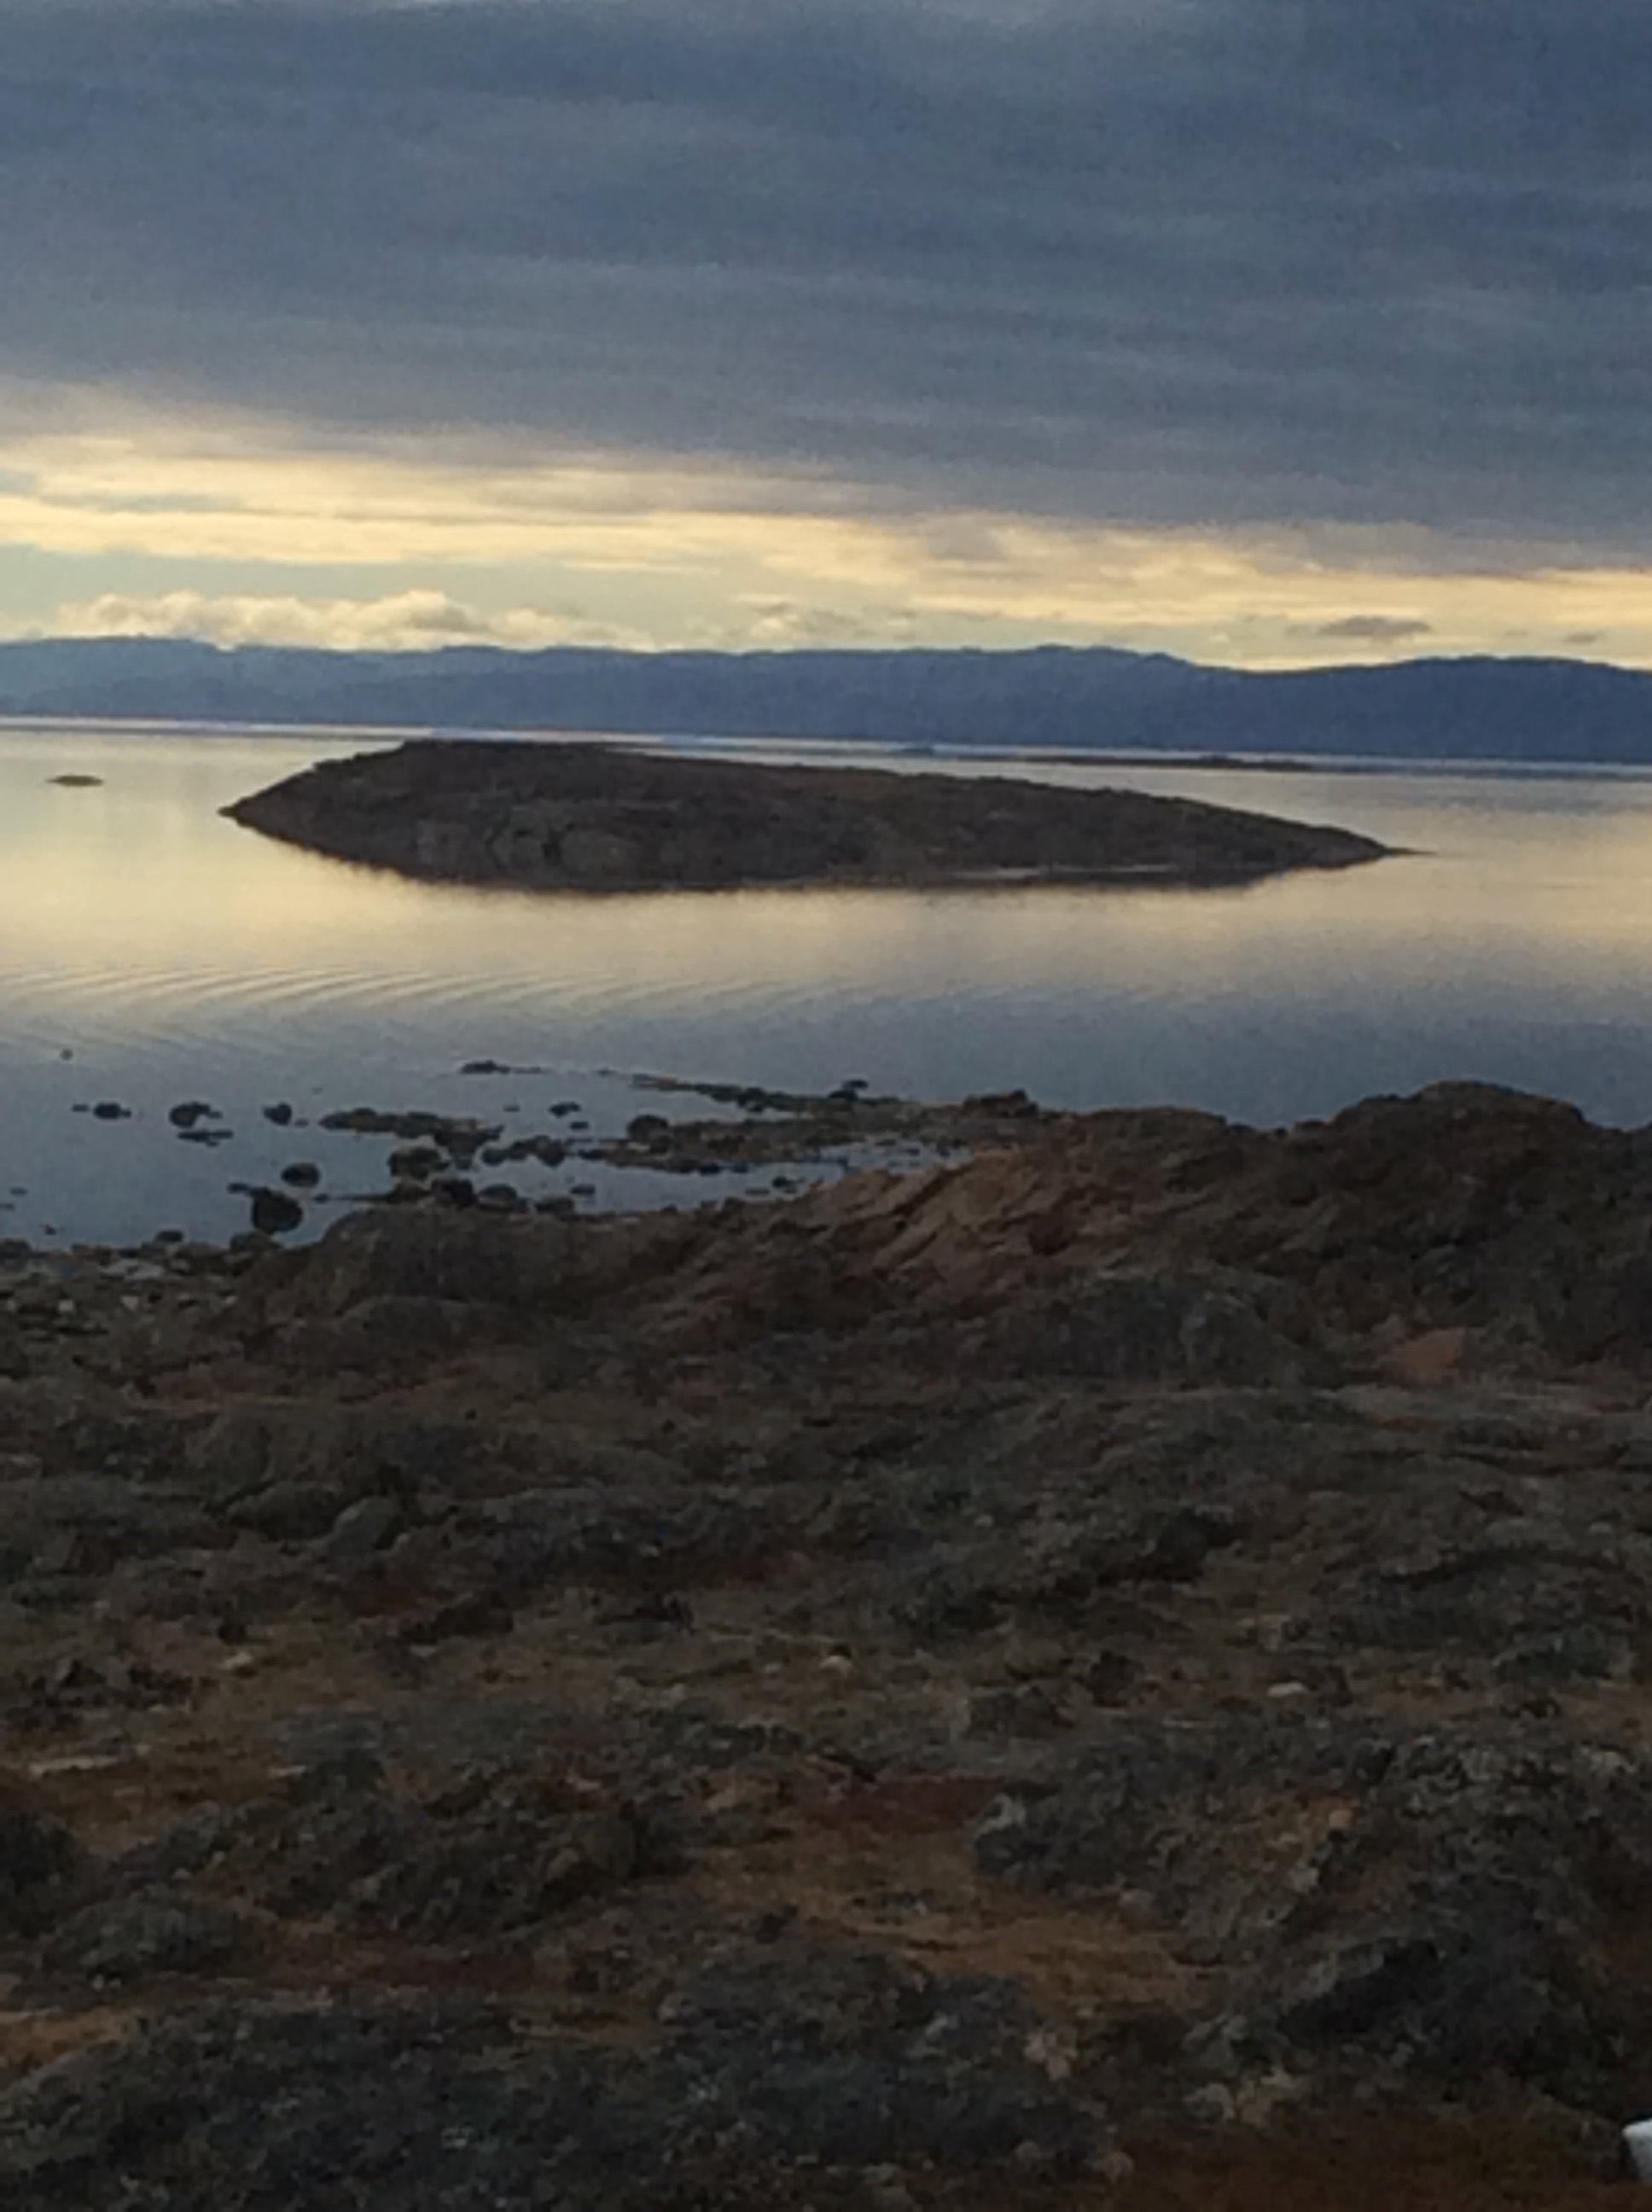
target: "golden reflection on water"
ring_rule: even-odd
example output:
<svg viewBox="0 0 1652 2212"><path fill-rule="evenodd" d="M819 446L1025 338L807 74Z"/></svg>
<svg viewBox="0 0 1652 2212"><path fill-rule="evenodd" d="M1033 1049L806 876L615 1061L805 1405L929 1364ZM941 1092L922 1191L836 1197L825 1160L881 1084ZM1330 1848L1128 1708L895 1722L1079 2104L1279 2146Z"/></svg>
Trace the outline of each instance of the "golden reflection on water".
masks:
<svg viewBox="0 0 1652 2212"><path fill-rule="evenodd" d="M696 1012L733 1014L755 1031L835 1018L853 1059L857 1010L904 1006L949 1011L958 1025L1007 1023L1006 1056L1038 1011L1059 1026L1064 1066L1084 1059L1073 1026L1092 1011L1151 1006L1170 1024L1212 1009L1341 1007L1354 1024L1435 1001L1484 1010L1507 1000L1581 994L1605 1012L1641 1004L1643 950L1652 939L1652 786L1617 779L1494 782L1483 779L1059 769L1062 781L1123 781L1361 829L1413 851L1367 867L1218 891L1019 887L964 892L773 892L549 897L416 885L274 845L220 818L227 801L317 757L317 742L58 734L0 734L0 968L11 1007L50 1008L55 992L96 1006L103 1026L143 1035L163 1006L245 1012L264 994L291 1019L336 1000L367 1021L375 1004L483 1022L489 1009L538 1012L549 1025L596 1020L606 1042L622 1015L691 1031ZM66 769L103 775L101 788L65 791L46 779ZM1111 1042L1097 1032L1094 1093L1108 1095Z"/></svg>

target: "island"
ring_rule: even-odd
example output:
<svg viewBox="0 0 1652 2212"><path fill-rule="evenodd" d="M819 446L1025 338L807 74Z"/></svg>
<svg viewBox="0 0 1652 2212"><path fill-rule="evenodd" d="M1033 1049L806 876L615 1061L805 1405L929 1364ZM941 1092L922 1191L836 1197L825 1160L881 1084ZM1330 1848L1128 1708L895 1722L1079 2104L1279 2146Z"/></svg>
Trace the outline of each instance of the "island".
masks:
<svg viewBox="0 0 1652 2212"><path fill-rule="evenodd" d="M1385 848L1357 834L1207 804L1116 789L1080 790L1017 780L689 758L600 744L416 739L390 750L321 762L225 810L240 824L323 854L427 879L584 890L701 890L780 884L946 884L1036 880L1132 884L1242 884L1290 869L1345 867L1382 857Z"/></svg>
<svg viewBox="0 0 1652 2212"><path fill-rule="evenodd" d="M969 1104L969 1150L908 1174L865 1173L780 1201L607 1217L498 1219L447 1194L352 1212L317 1243L48 1253L0 1243L0 2195L9 2212L273 2212L307 2205L425 2212L1001 2212L1606 2204L1621 2124L1648 2110L1652 1990L1643 1929L1652 1873L1652 1132L1598 1129L1564 1103L1455 1084L1277 1131L1169 1109L1059 1115L1016 1094Z"/></svg>

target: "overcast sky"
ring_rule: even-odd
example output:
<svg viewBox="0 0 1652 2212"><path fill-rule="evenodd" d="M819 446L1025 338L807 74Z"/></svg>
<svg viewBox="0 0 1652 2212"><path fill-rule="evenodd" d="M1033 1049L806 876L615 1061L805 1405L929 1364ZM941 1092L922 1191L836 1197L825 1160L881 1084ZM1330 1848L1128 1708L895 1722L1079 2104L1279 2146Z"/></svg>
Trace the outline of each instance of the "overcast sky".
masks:
<svg viewBox="0 0 1652 2212"><path fill-rule="evenodd" d="M1259 663L1435 650L1573 651L1652 663L1652 27L1643 0L0 0L0 631L125 628L371 643L483 635L667 643L1092 639Z"/></svg>

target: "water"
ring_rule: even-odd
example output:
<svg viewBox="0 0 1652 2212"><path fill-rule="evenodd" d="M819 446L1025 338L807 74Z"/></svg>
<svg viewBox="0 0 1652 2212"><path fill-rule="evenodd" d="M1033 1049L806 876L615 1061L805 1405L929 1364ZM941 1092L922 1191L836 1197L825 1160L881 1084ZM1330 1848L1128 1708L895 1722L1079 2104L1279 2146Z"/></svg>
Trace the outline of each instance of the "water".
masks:
<svg viewBox="0 0 1652 2212"><path fill-rule="evenodd" d="M1652 783L1615 775L1281 774L1036 763L1027 772L1070 784L1121 782L1353 827L1409 851L1371 867L1225 890L1017 889L540 896L406 884L271 844L220 818L222 805L349 740L15 730L0 735L0 1234L133 1242L162 1226L222 1237L246 1221L229 1182L265 1181L295 1158L316 1160L336 1200L382 1185L383 1143L267 1124L261 1106L288 1100L303 1121L334 1106L424 1107L507 1120L508 1134L554 1127L550 1104L576 1097L597 1133L660 1103L598 1071L649 1069L807 1090L865 1077L877 1088L938 1098L1021 1085L1053 1105L1184 1103L1266 1123L1325 1113L1364 1095L1471 1075L1566 1096L1606 1121L1652 1119ZM166 1109L191 1097L217 1105L233 1139L211 1150L179 1142ZM579 1164L562 1176L635 1201L705 1192ZM483 1056L544 1069L534 1077L463 1078L459 1065ZM118 1102L134 1118L106 1124L74 1108ZM47 781L66 772L102 776L100 788L64 789Z"/></svg>

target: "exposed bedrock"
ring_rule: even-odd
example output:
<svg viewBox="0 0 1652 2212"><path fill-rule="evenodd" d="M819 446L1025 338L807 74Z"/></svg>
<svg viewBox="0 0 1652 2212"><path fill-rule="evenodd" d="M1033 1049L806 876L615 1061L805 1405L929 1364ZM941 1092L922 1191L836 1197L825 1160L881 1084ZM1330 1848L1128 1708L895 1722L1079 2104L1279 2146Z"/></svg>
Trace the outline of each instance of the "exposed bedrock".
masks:
<svg viewBox="0 0 1652 2212"><path fill-rule="evenodd" d="M1652 1977L1640 1923L1652 1871L1652 1138L1485 1086L1449 1085L1274 1133L1178 1112L1024 1117L973 1157L778 1201L580 1221L396 1207L354 1214L308 1249L0 1256L0 2194L21 2206L970 2206L1186 2202L1200 2144L1219 2140L1242 2205L1316 2143L1340 2172L1426 2139L1442 2203L1521 2202L1504 2142L1585 2202L1617 2125L1644 2106Z"/></svg>

